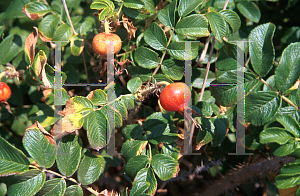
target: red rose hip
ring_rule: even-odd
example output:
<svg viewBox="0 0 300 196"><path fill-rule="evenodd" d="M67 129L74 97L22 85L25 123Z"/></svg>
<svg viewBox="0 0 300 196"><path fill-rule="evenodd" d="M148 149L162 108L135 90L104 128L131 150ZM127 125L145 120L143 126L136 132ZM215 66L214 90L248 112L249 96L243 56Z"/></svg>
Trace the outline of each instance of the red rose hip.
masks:
<svg viewBox="0 0 300 196"><path fill-rule="evenodd" d="M5 83L4 82L0 82L0 103L3 103L7 101L11 96L11 90L9 86Z"/></svg>
<svg viewBox="0 0 300 196"><path fill-rule="evenodd" d="M191 92L187 85L183 83L179 82L177 83L173 83L169 85L164 88L160 95L160 103L163 108L167 111L172 112L177 111L181 114L184 110L185 105L187 108L187 105L191 98Z"/></svg>

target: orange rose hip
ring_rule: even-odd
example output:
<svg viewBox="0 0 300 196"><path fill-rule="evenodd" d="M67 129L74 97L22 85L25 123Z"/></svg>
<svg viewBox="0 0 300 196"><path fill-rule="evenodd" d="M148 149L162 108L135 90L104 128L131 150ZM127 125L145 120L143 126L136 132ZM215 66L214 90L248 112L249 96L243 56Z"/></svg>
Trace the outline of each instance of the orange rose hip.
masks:
<svg viewBox="0 0 300 196"><path fill-rule="evenodd" d="M5 83L4 82L0 82L0 103L3 103L7 101L11 96L11 90L9 86Z"/></svg>
<svg viewBox="0 0 300 196"><path fill-rule="evenodd" d="M105 33L100 33L95 36L92 43L93 49L97 54L101 55L105 58L107 58L107 41L114 41L114 54L118 53L121 50L122 44L120 37L116 34L111 33L107 33L103 32Z"/></svg>

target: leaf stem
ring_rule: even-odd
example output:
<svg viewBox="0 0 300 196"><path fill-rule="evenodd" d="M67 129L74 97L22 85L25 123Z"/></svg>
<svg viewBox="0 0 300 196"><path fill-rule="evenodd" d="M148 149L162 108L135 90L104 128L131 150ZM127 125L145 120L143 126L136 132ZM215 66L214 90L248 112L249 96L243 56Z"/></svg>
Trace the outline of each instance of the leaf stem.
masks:
<svg viewBox="0 0 300 196"><path fill-rule="evenodd" d="M37 167L33 165L29 165L30 169L31 168L37 169L44 172L50 173L62 178L70 181L86 189L90 192L96 195L100 195L100 193L99 193L95 190L88 186L84 185L83 185L79 182L78 182L73 178L67 177L60 174L51 170L48 170L44 168Z"/></svg>
<svg viewBox="0 0 300 196"><path fill-rule="evenodd" d="M152 75L147 83L147 85L148 87L152 79L159 69L162 64L163 61L167 51L167 49L171 41L172 37L174 33L175 27L174 27L170 30L172 30L172 32L167 43L166 47L162 56L158 65L154 71ZM177 23L181 20L181 16L177 22Z"/></svg>
<svg viewBox="0 0 300 196"><path fill-rule="evenodd" d="M67 15L69 21L73 32L75 36L76 34L77 36L77 34L72 23L69 13L66 2L65 0L62 0L62 2L64 6L65 11Z"/></svg>

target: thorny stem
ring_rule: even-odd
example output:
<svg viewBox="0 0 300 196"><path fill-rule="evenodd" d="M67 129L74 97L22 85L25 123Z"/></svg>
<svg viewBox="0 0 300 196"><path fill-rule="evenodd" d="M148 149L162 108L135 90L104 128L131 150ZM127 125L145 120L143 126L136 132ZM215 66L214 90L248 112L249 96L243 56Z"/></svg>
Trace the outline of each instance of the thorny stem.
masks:
<svg viewBox="0 0 300 196"><path fill-rule="evenodd" d="M74 178L67 177L60 174L51 170L48 170L44 168L37 167L33 165L29 165L29 167L40 170L41 171L42 171L53 174L64 179L66 179L86 189L90 192L96 195L100 195L100 193L99 193L95 190L88 186L84 185L83 185L75 180Z"/></svg>
<svg viewBox="0 0 300 196"><path fill-rule="evenodd" d="M64 6L67 16L71 26L72 30L74 34L74 35L78 35L77 34L73 26L69 13L66 3L66 1L64 0L62 0L62 2Z"/></svg>
<svg viewBox="0 0 300 196"><path fill-rule="evenodd" d="M199 100L200 101L202 101L203 96L205 88L205 84L207 80L208 74L210 67L212 54L214 47L215 43L215 39L213 35L212 37L213 41L212 41L210 54L209 55L208 63L207 64L206 71L204 79L203 84L200 95ZM225 10L228 4L229 0L226 0L225 4L224 5L223 10ZM204 51L201 56L204 55L205 58L205 56L207 51L206 50L204 54ZM209 39L208 37L207 39Z"/></svg>
<svg viewBox="0 0 300 196"><path fill-rule="evenodd" d="M167 49L171 41L172 37L174 33L175 27L174 27L170 30L172 30L172 32L170 36L167 44L163 54L158 65L154 71L152 75L147 83L147 85L148 87L152 79L159 69L162 64L163 61L167 51ZM177 23L181 20L181 16L177 22Z"/></svg>

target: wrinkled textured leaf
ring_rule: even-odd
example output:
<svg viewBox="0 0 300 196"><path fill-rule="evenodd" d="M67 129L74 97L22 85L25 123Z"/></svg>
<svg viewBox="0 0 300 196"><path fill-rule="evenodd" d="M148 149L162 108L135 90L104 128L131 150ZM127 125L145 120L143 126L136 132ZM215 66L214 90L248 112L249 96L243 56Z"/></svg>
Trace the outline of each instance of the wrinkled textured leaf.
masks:
<svg viewBox="0 0 300 196"><path fill-rule="evenodd" d="M35 161L42 167L49 168L53 165L56 158L56 146L48 141L46 137L44 135L40 130L36 128L31 128L33 129L27 129L24 135L23 139L23 143L24 147L26 150Z"/></svg>
<svg viewBox="0 0 300 196"><path fill-rule="evenodd" d="M87 150L79 166L78 171L78 181L82 183L80 184L86 185L90 184L97 180L101 173L102 174L104 171L105 165L105 161L103 157L101 156L96 156L92 154L88 151Z"/></svg>
<svg viewBox="0 0 300 196"><path fill-rule="evenodd" d="M0 137L0 166L1 164L0 171L0 176L5 176L12 175L25 171L29 169L29 162L28 160L22 151L13 146L4 139L5 138Z"/></svg>
<svg viewBox="0 0 300 196"><path fill-rule="evenodd" d="M284 92L293 86L299 78L300 76L300 42L295 43L291 44L283 51L281 59L277 68L275 72L275 82L277 89L278 89L282 92Z"/></svg>
<svg viewBox="0 0 300 196"><path fill-rule="evenodd" d="M273 63L275 56L275 52L272 40L275 30L275 25L271 23L267 23L258 26L250 32L249 37L249 50L251 62L253 68L256 73L262 77L266 76L268 73L272 68Z"/></svg>
<svg viewBox="0 0 300 196"><path fill-rule="evenodd" d="M259 91L251 94L245 97L245 118L246 122L250 122L254 125L258 126L264 124L270 120L275 115L279 108L281 104L281 100L279 96L274 92Z"/></svg>
<svg viewBox="0 0 300 196"><path fill-rule="evenodd" d="M209 31L208 30L208 22L206 18L202 15L198 14L194 14L183 18L176 24L175 28L175 32L179 34L187 36L200 37L204 37L210 35Z"/></svg>
<svg viewBox="0 0 300 196"><path fill-rule="evenodd" d="M178 13L180 17L183 17L187 15L193 11L200 5L202 4L204 0L196 0L198 1L190 0L179 0Z"/></svg>
<svg viewBox="0 0 300 196"><path fill-rule="evenodd" d="M164 181L168 180L174 176L177 170L178 163L175 159L168 155L161 154L157 154L153 156L151 162L151 166L156 174L160 179Z"/></svg>
<svg viewBox="0 0 300 196"><path fill-rule="evenodd" d="M80 138L76 135L77 136L72 135L68 135L63 137L61 141L58 142L57 161L56 159L58 170L59 168L60 173L68 177L73 175L77 169L79 165L81 155L82 143Z"/></svg>
<svg viewBox="0 0 300 196"><path fill-rule="evenodd" d="M12 175L12 180L14 183L10 186L8 188L7 195L10 196L18 196L31 195L35 195L42 187L43 186L46 179L46 175L45 173L40 171L41 170L31 170L24 172L24 173L13 176Z"/></svg>
<svg viewBox="0 0 300 196"><path fill-rule="evenodd" d="M167 45L167 39L164 31L163 30L157 23L153 22L150 26L144 33L144 38L145 42L151 46L153 48L157 50L165 50L165 49Z"/></svg>
<svg viewBox="0 0 300 196"><path fill-rule="evenodd" d="M150 158L145 155L141 155L133 157L127 162L125 169L125 174L132 180L134 179L136 175L140 170L144 168L148 165L150 160L148 159Z"/></svg>

